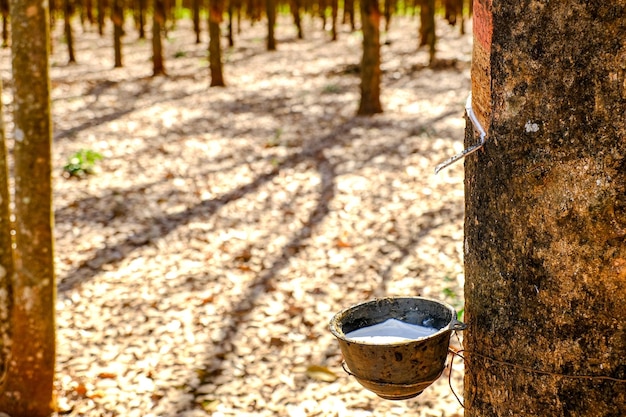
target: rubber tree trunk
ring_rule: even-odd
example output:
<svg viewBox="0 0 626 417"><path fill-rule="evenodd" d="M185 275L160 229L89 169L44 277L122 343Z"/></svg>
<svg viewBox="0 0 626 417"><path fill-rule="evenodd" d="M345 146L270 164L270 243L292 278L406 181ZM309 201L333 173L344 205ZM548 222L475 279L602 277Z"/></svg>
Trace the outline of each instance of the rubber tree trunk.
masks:
<svg viewBox="0 0 626 417"><path fill-rule="evenodd" d="M147 10L147 0L137 0L136 5L136 23L138 30L138 37L141 39L145 39L146 35L145 34L145 26Z"/></svg>
<svg viewBox="0 0 626 417"><path fill-rule="evenodd" d="M223 73L221 37L221 30L220 25L223 19L224 5L222 0L210 0L209 5L209 19L208 23L209 29L209 60L211 77L210 86L213 87L223 87L225 84Z"/></svg>
<svg viewBox="0 0 626 417"><path fill-rule="evenodd" d="M194 32L196 36L195 44L201 44L201 38L200 15L200 0L192 0L192 17Z"/></svg>
<svg viewBox="0 0 626 417"><path fill-rule="evenodd" d="M40 0L13 0L10 5L12 28L12 63L15 94L14 99L15 208L15 273L13 279L12 345L8 371L0 395L0 410L14 417L30 417L49 416L53 410L53 386L55 363L55 288L53 238L53 218L51 194L51 157L52 127L50 105L49 50L49 21L48 10Z"/></svg>
<svg viewBox="0 0 626 417"><path fill-rule="evenodd" d="M166 74L163 50L162 33L165 26L165 5L163 0L153 0L153 13L152 36L152 45L153 55L152 59L153 63L153 76L164 75Z"/></svg>
<svg viewBox="0 0 626 417"><path fill-rule="evenodd" d="M436 38L435 5L435 0L420 0L420 26L419 33L420 37L419 42L419 47L427 46L429 50L429 66L434 64L436 52Z"/></svg>
<svg viewBox="0 0 626 417"><path fill-rule="evenodd" d="M9 18L9 4L8 0L0 0L0 14L2 17L2 47L9 47L9 26L8 22Z"/></svg>
<svg viewBox="0 0 626 417"><path fill-rule="evenodd" d="M304 39L301 19L302 0L291 0L289 4L294 21L294 25L296 26L298 39Z"/></svg>
<svg viewBox="0 0 626 417"><path fill-rule="evenodd" d="M107 0L96 0L97 2L97 14L98 32L100 36L104 36L105 16L105 12L107 4Z"/></svg>
<svg viewBox="0 0 626 417"><path fill-rule="evenodd" d="M337 23L338 15L338 11L339 7L338 0L330 0L331 12L331 40L335 42L338 38L338 21Z"/></svg>
<svg viewBox="0 0 626 417"><path fill-rule="evenodd" d="M573 0L551 1L478 0L474 2L474 50L472 80L474 111L488 131L484 148L466 159L465 272L466 334L465 416L555 416L618 417L626 414L626 148L626 2ZM472 128L467 130L466 145L479 141Z"/></svg>
<svg viewBox="0 0 626 417"><path fill-rule="evenodd" d="M342 23L345 24L349 22L351 30L353 31L356 29L355 14L355 4L354 0L345 0L343 4L343 8Z"/></svg>
<svg viewBox="0 0 626 417"><path fill-rule="evenodd" d="M124 18L123 11L122 0L112 0L112 19L114 27L114 67L118 68L123 66L122 59L122 44L123 26Z"/></svg>
<svg viewBox="0 0 626 417"><path fill-rule="evenodd" d="M267 46L267 51L272 51L276 50L275 28L276 22L276 0L265 0L266 12L268 22L267 23L268 27Z"/></svg>
<svg viewBox="0 0 626 417"><path fill-rule="evenodd" d="M8 367L8 362L10 351L11 329L11 313L13 304L12 297L13 290L12 279L14 275L14 265L12 244L13 242L11 232L13 228L10 215L10 207L9 202L11 198L9 188L9 176L8 159L4 121L2 111L0 111L0 381L4 381ZM2 392L2 384L0 384L0 392ZM0 101L0 110L3 107Z"/></svg>
<svg viewBox="0 0 626 417"><path fill-rule="evenodd" d="M357 115L370 115L383 112L380 100L380 93L381 73L380 64L381 60L380 51L380 23L381 15L378 0L360 0L361 19L363 34L363 50L360 70L361 74L361 90L360 103Z"/></svg>
<svg viewBox="0 0 626 417"><path fill-rule="evenodd" d="M68 63L76 63L75 53L74 50L73 33L71 25L71 18L73 14L73 5L70 0L64 0L63 8L64 14L64 30L68 52Z"/></svg>

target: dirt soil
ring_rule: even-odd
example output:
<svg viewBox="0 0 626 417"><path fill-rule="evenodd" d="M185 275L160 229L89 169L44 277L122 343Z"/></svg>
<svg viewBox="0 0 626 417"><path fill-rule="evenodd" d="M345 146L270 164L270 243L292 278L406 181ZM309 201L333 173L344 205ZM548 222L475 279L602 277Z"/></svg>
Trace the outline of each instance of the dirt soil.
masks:
<svg viewBox="0 0 626 417"><path fill-rule="evenodd" d="M465 101L470 85L471 36L438 21L438 64L429 68L427 50L417 50L417 17L397 17L382 35L383 76L382 99L384 114L357 118L361 36L343 27L335 43L317 20L304 18L305 40L299 40L289 17L280 18L277 28L278 51L265 52L265 25L244 23L233 47L224 52L226 88L209 88L206 35L198 46L189 23L181 20L165 41L167 77L152 77L150 40L139 40L129 21L123 46L124 68L113 69L112 35L100 39L95 28L83 29L75 22L77 64L69 66L61 28L56 29L51 71L54 121L54 168L58 297L58 415L81 416L417 416L461 416L463 412L448 384L449 370L419 397L404 401L387 401L366 390L342 369L340 348L328 328L329 319L341 309L375 297L421 295L444 300L460 310L463 304L463 167L459 162L435 176L434 166L462 149ZM65 179L62 169L73 152L87 148L103 154L98 173L83 179ZM2 50L3 99L9 112L12 106L9 50ZM450 380L456 392L462 394L463 365L456 359ZM12 132L11 116L7 116L7 131Z"/></svg>

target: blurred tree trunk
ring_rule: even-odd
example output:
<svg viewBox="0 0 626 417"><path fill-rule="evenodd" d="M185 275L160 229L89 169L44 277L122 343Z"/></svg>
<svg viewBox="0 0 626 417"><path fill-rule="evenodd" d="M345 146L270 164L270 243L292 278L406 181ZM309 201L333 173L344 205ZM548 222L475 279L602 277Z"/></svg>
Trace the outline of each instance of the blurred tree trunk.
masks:
<svg viewBox="0 0 626 417"><path fill-rule="evenodd" d="M83 13L87 22L88 22L90 26L93 25L94 21L93 10L93 5L92 0L84 0L83 5Z"/></svg>
<svg viewBox="0 0 626 417"><path fill-rule="evenodd" d="M294 23L297 29L297 35L298 39L304 39L301 18L302 0L291 0L290 3L291 12L294 20Z"/></svg>
<svg viewBox="0 0 626 417"><path fill-rule="evenodd" d="M123 27L124 17L123 13L122 0L112 0L112 19L114 27L114 50L115 60L114 67L117 68L122 67L122 44L121 40L123 35Z"/></svg>
<svg viewBox="0 0 626 417"><path fill-rule="evenodd" d="M463 34L464 32L464 23L463 14L464 0L444 0L445 18L451 26L455 26L459 22L460 29L460 33Z"/></svg>
<svg viewBox="0 0 626 417"><path fill-rule="evenodd" d="M420 38L418 47L427 46L429 50L429 65L433 64L435 60L436 48L436 35L435 12L435 0L420 0L420 28L419 32Z"/></svg>
<svg viewBox="0 0 626 417"><path fill-rule="evenodd" d="M97 12L98 32L100 36L104 36L105 16L105 12L107 5L107 0L96 0L97 2Z"/></svg>
<svg viewBox="0 0 626 417"><path fill-rule="evenodd" d="M326 30L327 19L326 16L326 10L328 6L328 1L330 0L317 0L318 8L319 15L322 21L322 30Z"/></svg>
<svg viewBox="0 0 626 417"><path fill-rule="evenodd" d="M196 36L196 44L201 43L201 38L200 15L200 0L192 0L192 16L194 32Z"/></svg>
<svg viewBox="0 0 626 417"><path fill-rule="evenodd" d="M163 0L153 0L153 13L152 36L153 64L153 76L164 75L166 74L164 61L162 41L162 34L165 23L165 5Z"/></svg>
<svg viewBox="0 0 626 417"><path fill-rule="evenodd" d="M221 32L220 25L223 19L223 0L210 0L209 5L209 20L208 24L209 28L209 58L211 77L210 87L220 87L225 86L223 74L221 37Z"/></svg>
<svg viewBox="0 0 626 417"><path fill-rule="evenodd" d="M11 336L11 315L13 303L12 295L13 291L12 279L14 275L13 242L11 231L13 230L10 213L10 201L8 156L7 151L5 130L3 114L3 105L0 101L0 393L3 393L3 384L8 368L8 361L10 356ZM0 87L0 99L2 91Z"/></svg>
<svg viewBox="0 0 626 417"><path fill-rule="evenodd" d="M146 36L145 31L146 18L147 8L147 0L137 0L136 6L137 12L136 11L137 19L137 26L140 39L145 39Z"/></svg>
<svg viewBox="0 0 626 417"><path fill-rule="evenodd" d="M228 21L227 34L229 47L233 47L234 45L234 16L235 6L232 0L228 1L227 9Z"/></svg>
<svg viewBox="0 0 626 417"><path fill-rule="evenodd" d="M8 43L9 37L8 23L9 17L9 0L0 0L0 12L2 16L2 47L9 47L9 41Z"/></svg>
<svg viewBox="0 0 626 417"><path fill-rule="evenodd" d="M56 285L54 273L53 226L51 164L52 127L50 105L49 53L49 21L48 10L40 0L14 0L10 3L12 28L12 62L15 91L14 101L15 105L14 121L15 125L15 271L13 283L12 346L8 369L0 397L0 410L14 417L30 417L49 416L53 410L53 385L55 365L55 295Z"/></svg>
<svg viewBox="0 0 626 417"><path fill-rule="evenodd" d="M268 22L267 50L270 51L276 50L275 30L276 18L276 0L265 0L267 18Z"/></svg>
<svg viewBox="0 0 626 417"><path fill-rule="evenodd" d="M355 5L354 0L344 0L343 16L342 21L344 24L349 22L352 31L356 30L355 17Z"/></svg>
<svg viewBox="0 0 626 417"><path fill-rule="evenodd" d="M330 0L331 14L331 39L332 41L336 41L338 37L338 30L337 25L338 11L339 7L338 0Z"/></svg>
<svg viewBox="0 0 626 417"><path fill-rule="evenodd" d="M385 31L389 31L390 26L391 18L394 12L395 6L394 1L392 0L384 0L384 7L385 27Z"/></svg>
<svg viewBox="0 0 626 417"><path fill-rule="evenodd" d="M565 0L556 2L533 2L477 0L474 4L474 44L472 78L473 103L479 119L489 131L484 150L467 157L465 178L466 196L465 239L466 355L465 416L565 416L610 417L626 416L626 111L626 1ZM477 143L476 133L467 128L466 144Z"/></svg>
<svg viewBox="0 0 626 417"><path fill-rule="evenodd" d="M71 0L64 0L64 10L63 8L64 16L64 30L68 52L68 63L76 63L74 48L73 36L71 24L71 19L73 12L73 6Z"/></svg>
<svg viewBox="0 0 626 417"><path fill-rule="evenodd" d="M381 60L380 55L380 13L378 0L360 0L361 14L361 18L363 33L363 48L362 59L360 68L361 78L361 94L358 115L370 115L383 112L380 100L380 91L381 73L380 64Z"/></svg>

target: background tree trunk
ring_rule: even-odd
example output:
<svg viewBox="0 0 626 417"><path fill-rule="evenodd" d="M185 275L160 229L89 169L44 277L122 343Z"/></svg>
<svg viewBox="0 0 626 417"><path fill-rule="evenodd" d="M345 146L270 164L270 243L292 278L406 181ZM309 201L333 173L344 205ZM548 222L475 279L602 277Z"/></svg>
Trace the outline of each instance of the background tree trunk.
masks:
<svg viewBox="0 0 626 417"><path fill-rule="evenodd" d="M147 10L147 0L137 0L137 25L139 34L138 35L140 39L145 39L145 26Z"/></svg>
<svg viewBox="0 0 626 417"><path fill-rule="evenodd" d="M166 73L164 61L162 41L162 32L165 25L165 5L163 0L154 0L153 5L152 43L153 55L153 76L163 75Z"/></svg>
<svg viewBox="0 0 626 417"><path fill-rule="evenodd" d="M385 27L385 31L389 31L392 15L394 13L396 4L393 0L384 0L384 7Z"/></svg>
<svg viewBox="0 0 626 417"><path fill-rule="evenodd" d="M301 19L301 10L302 0L290 0L290 7L291 11L297 31L297 35L298 39L304 39Z"/></svg>
<svg viewBox="0 0 626 417"><path fill-rule="evenodd" d="M276 50L276 43L274 29L275 31L276 17L276 0L265 0L267 18L268 22L267 50L270 51Z"/></svg>
<svg viewBox="0 0 626 417"><path fill-rule="evenodd" d="M11 338L11 314L13 303L12 298L13 290L12 279L14 275L14 265L12 244L13 242L11 231L13 227L10 216L10 201L8 156L7 151L5 130L3 114L3 106L0 100L0 393L3 392L2 383L5 379L7 373L10 350ZM0 97L2 92L0 87Z"/></svg>
<svg viewBox="0 0 626 417"><path fill-rule="evenodd" d="M122 67L122 44L121 40L123 33L123 27L124 17L123 13L122 0L113 0L112 5L112 19L114 27L114 67L117 68Z"/></svg>
<svg viewBox="0 0 626 417"><path fill-rule="evenodd" d="M352 31L356 30L355 15L355 5L354 0L345 0L344 3L342 22L345 23L349 22Z"/></svg>
<svg viewBox="0 0 626 417"><path fill-rule="evenodd" d="M8 47L9 45L8 38L9 40L9 29L8 31L9 26L8 22L9 18L9 4L8 0L0 0L0 13L2 17L2 47Z"/></svg>
<svg viewBox="0 0 626 417"><path fill-rule="evenodd" d="M53 218L51 194L51 154L52 128L50 107L49 50L49 20L48 11L40 0L13 0L10 5L12 28L12 55L13 77L15 84L15 205L16 227L15 272L13 286L14 301L12 331L12 347L7 376L0 397L0 409L13 417L27 417L49 416L53 410L53 385L55 365L55 295L56 285L54 273L53 228Z"/></svg>
<svg viewBox="0 0 626 417"><path fill-rule="evenodd" d="M194 31L196 35L196 44L201 44L201 38L200 15L200 0L192 0L192 15L193 25Z"/></svg>
<svg viewBox="0 0 626 417"><path fill-rule="evenodd" d="M209 20L208 24L209 28L209 58L211 77L210 87L220 87L225 85L223 74L221 38L221 33L220 24L223 19L223 0L210 0L209 9Z"/></svg>
<svg viewBox="0 0 626 417"><path fill-rule="evenodd" d="M435 0L420 0L420 27L419 32L420 38L419 43L419 47L426 46L429 48L429 64L431 65L434 63L436 51L436 35L435 12Z"/></svg>
<svg viewBox="0 0 626 417"><path fill-rule="evenodd" d="M73 36L71 24L71 19L73 12L73 6L71 0L64 0L64 29L68 51L68 63L76 63L74 48Z"/></svg>
<svg viewBox="0 0 626 417"><path fill-rule="evenodd" d="M626 1L594 2L579 0L548 2L477 0L474 5L473 97L479 118L488 126L488 139L483 151L466 158L465 320L469 326L465 334L466 359L465 394L466 416L626 416L626 316L624 306L626 298L626 98ZM466 143L477 143L476 135L468 128Z"/></svg>
<svg viewBox="0 0 626 417"><path fill-rule="evenodd" d="M359 108L357 114L360 115L370 115L383 112L380 100L380 83L381 79L380 60L380 19L381 17L378 0L361 0L361 18L363 34L363 52L360 70L361 74L361 95Z"/></svg>
<svg viewBox="0 0 626 417"><path fill-rule="evenodd" d="M336 41L338 36L337 22L338 14L338 9L339 7L338 0L330 0L331 12L331 39L332 41Z"/></svg>
<svg viewBox="0 0 626 417"><path fill-rule="evenodd" d="M97 13L98 31L100 36L104 36L105 16L105 12L107 5L107 0L96 0L97 2Z"/></svg>

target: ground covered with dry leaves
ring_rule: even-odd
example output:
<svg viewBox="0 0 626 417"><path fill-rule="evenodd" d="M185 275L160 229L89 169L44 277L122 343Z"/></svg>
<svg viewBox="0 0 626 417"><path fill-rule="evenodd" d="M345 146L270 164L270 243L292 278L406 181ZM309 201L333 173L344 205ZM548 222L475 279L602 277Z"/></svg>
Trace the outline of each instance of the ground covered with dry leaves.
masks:
<svg viewBox="0 0 626 417"><path fill-rule="evenodd" d="M277 28L278 51L265 52L265 25L243 23L234 48L224 50L226 88L209 88L206 38L197 46L189 23L181 20L165 42L167 77L151 77L151 42L139 40L130 26L124 44L124 68L113 69L112 39L75 25L78 64L68 66L66 48L57 40L52 60L54 135L54 169L58 278L58 413L73 416L439 416L459 416L463 413L448 384L447 372L419 397L405 401L386 401L367 391L342 370L340 349L327 328L332 315L347 306L384 295L421 295L438 298L462 309L463 170L460 162L435 176L434 166L462 149L464 103L469 90L470 36L439 22L438 65L429 68L427 51L417 49L417 17L396 18L382 37L383 72L382 101L385 113L371 117L355 117L359 98L360 34L343 29L335 43L317 20L305 19L305 40L297 40L289 18L282 17ZM69 156L82 148L102 153L98 174L82 179L66 179L62 170ZM12 109L8 50L3 55L4 102ZM456 361L451 379L456 392L462 393L462 364Z"/></svg>

